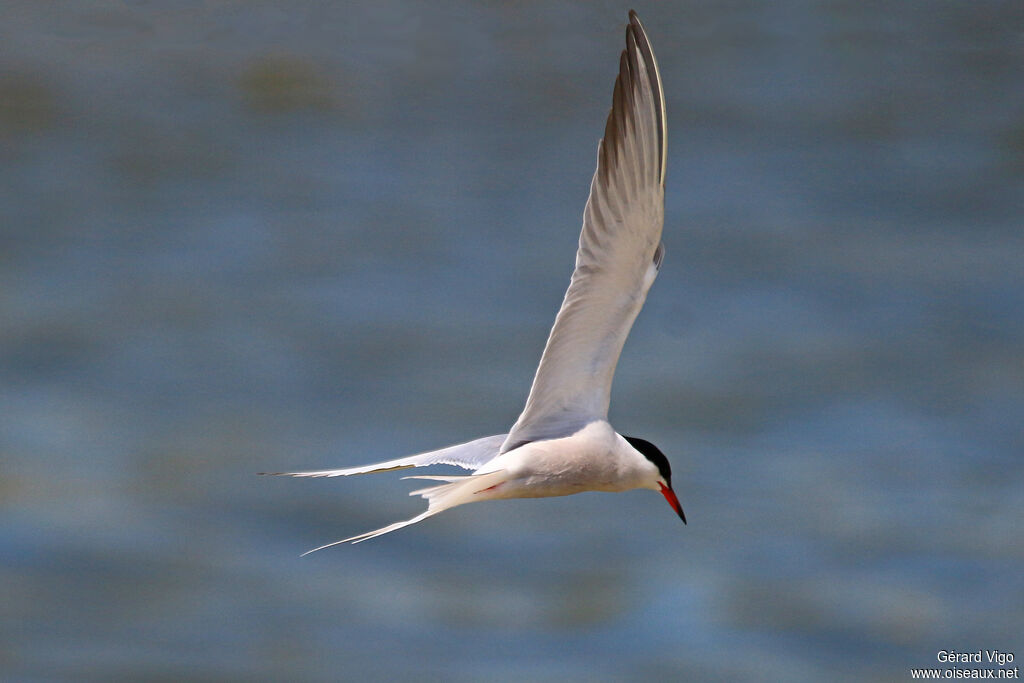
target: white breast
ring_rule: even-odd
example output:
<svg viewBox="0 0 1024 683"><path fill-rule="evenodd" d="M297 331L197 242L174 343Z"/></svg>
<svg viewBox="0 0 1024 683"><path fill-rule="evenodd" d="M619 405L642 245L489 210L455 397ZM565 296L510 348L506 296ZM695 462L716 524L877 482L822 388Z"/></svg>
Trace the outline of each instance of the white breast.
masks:
<svg viewBox="0 0 1024 683"><path fill-rule="evenodd" d="M591 422L569 437L532 442L497 457L478 470L478 474L502 470L508 472L508 479L492 493L495 498L545 497L568 495L590 490L605 491L620 491L650 486L657 474L656 467L629 445L605 420Z"/></svg>

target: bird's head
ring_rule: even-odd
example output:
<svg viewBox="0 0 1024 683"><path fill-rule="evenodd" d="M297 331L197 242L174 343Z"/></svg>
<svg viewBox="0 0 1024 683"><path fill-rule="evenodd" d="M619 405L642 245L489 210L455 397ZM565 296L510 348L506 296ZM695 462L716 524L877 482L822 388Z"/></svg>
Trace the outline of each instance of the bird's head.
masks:
<svg viewBox="0 0 1024 683"><path fill-rule="evenodd" d="M686 518L684 512L671 484L671 468L668 460L658 447L646 440L634 437L624 436L628 443L656 467L658 472L650 488L661 492L669 504L686 525Z"/></svg>

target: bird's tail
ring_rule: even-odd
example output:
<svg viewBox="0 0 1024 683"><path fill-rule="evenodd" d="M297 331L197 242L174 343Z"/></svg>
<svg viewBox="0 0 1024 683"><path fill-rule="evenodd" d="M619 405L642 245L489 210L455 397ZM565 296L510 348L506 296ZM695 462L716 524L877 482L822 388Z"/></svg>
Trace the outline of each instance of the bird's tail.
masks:
<svg viewBox="0 0 1024 683"><path fill-rule="evenodd" d="M424 475L404 477L406 479L423 479L447 482L442 484L415 490L408 495L419 495L428 501L428 509L408 520L396 522L379 529L323 545L306 552L302 556L336 545L349 542L358 543L399 529L419 522L443 511L464 504L496 497L489 494L504 482L507 476L504 470L494 472L462 476Z"/></svg>

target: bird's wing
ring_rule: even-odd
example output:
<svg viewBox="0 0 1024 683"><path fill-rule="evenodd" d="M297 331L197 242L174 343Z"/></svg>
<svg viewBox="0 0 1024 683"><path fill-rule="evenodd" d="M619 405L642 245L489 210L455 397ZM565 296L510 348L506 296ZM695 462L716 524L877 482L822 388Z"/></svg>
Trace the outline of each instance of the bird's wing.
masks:
<svg viewBox="0 0 1024 683"><path fill-rule="evenodd" d="M664 212L664 188L666 153L666 122L663 90L657 64L643 28L635 13L631 12L610 111L598 152L598 162L586 207L574 272L562 305L549 336L525 407L502 447L504 453L526 442L570 434L592 420L606 419L614 371L625 340L661 264L664 250L660 242Z"/></svg>
<svg viewBox="0 0 1024 683"><path fill-rule="evenodd" d="M475 470L496 456L507 435L501 434L486 437L434 451L413 455L373 464L342 469L292 472L264 473L269 474L300 477L333 477L389 471L440 464L452 465L471 470Z"/></svg>

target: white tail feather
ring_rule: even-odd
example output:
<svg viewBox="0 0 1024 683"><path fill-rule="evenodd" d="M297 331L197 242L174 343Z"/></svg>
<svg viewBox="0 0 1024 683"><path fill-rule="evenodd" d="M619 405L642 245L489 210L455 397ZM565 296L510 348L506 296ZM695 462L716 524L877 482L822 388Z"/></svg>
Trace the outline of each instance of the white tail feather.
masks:
<svg viewBox="0 0 1024 683"><path fill-rule="evenodd" d="M382 528L323 545L306 552L302 556L336 545L349 542L355 544L419 522L443 511L467 503L496 498L489 492L507 479L504 470L484 474L459 476L423 475L404 478L424 479L447 482L442 484L412 491L409 495L419 495L428 501L428 509L410 519L393 523Z"/></svg>

